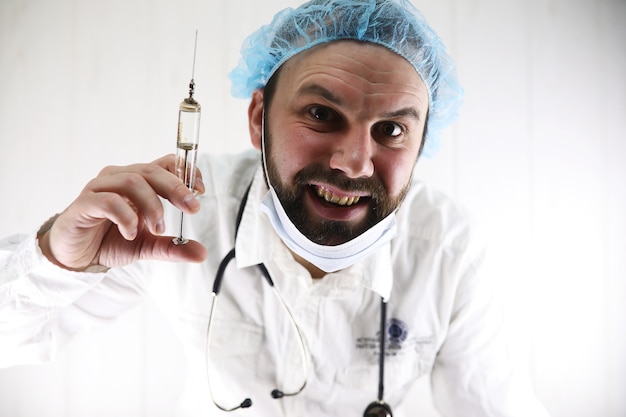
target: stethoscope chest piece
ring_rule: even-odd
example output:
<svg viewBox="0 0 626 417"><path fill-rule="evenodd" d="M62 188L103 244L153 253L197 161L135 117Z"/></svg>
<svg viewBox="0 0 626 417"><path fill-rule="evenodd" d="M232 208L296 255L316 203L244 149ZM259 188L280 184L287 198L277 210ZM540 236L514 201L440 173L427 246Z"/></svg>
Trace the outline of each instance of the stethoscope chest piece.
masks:
<svg viewBox="0 0 626 417"><path fill-rule="evenodd" d="M376 401L371 403L370 403L364 412L364 417L392 417L391 407L387 403L380 401Z"/></svg>

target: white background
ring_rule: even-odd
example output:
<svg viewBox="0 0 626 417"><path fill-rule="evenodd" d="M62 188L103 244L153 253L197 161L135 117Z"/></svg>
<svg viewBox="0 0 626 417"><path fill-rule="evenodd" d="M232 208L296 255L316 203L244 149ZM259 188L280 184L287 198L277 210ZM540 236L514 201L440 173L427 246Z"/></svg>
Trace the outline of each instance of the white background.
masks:
<svg viewBox="0 0 626 417"><path fill-rule="evenodd" d="M495 273L520 353L528 352L531 375L538 395L554 417L626 416L626 91L626 2L622 0L415 0L456 60L467 95L460 119L446 134L440 154L418 165L419 176L461 201L481 220L490 240L490 272ZM1 0L0 5L0 236L36 230L47 217L63 209L104 165L149 161L174 150L178 104L186 93L191 70L194 31L199 30L196 72L197 98L203 106L200 150L222 153L248 149L245 101L230 98L227 73L237 62L240 45L247 34L270 20L277 9L299 4L292 0L132 0ZM0 416L170 416L182 376L181 349L149 301L110 326L78 339L53 363L0 370ZM420 381L406 405L407 415L435 416L428 394L428 380Z"/></svg>

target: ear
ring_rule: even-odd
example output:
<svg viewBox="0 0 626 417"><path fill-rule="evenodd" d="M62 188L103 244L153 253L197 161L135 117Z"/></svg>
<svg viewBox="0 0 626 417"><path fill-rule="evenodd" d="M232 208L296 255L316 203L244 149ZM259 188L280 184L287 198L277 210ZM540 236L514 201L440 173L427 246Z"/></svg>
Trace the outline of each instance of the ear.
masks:
<svg viewBox="0 0 626 417"><path fill-rule="evenodd" d="M253 92L248 111L249 130L251 142L254 148L261 151L262 143L263 117L264 102L263 104L263 90L260 89Z"/></svg>

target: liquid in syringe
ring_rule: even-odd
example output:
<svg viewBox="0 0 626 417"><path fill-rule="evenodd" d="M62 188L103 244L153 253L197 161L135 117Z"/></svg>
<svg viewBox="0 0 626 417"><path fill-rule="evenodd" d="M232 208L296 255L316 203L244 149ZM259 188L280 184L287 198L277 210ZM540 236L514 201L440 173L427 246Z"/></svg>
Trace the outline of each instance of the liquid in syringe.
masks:
<svg viewBox="0 0 626 417"><path fill-rule="evenodd" d="M198 144L201 106L195 100L188 102L189 98L182 101L179 111L179 128L178 132L175 170L177 175L192 192L194 190Z"/></svg>

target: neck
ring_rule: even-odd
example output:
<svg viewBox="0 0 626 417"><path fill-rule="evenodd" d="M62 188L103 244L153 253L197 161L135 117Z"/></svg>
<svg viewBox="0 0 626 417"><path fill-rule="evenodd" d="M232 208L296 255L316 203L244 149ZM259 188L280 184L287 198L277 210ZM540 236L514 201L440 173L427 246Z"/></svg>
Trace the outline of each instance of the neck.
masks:
<svg viewBox="0 0 626 417"><path fill-rule="evenodd" d="M306 269L311 275L312 279L320 279L324 277L327 273L292 251L290 251L296 261Z"/></svg>

